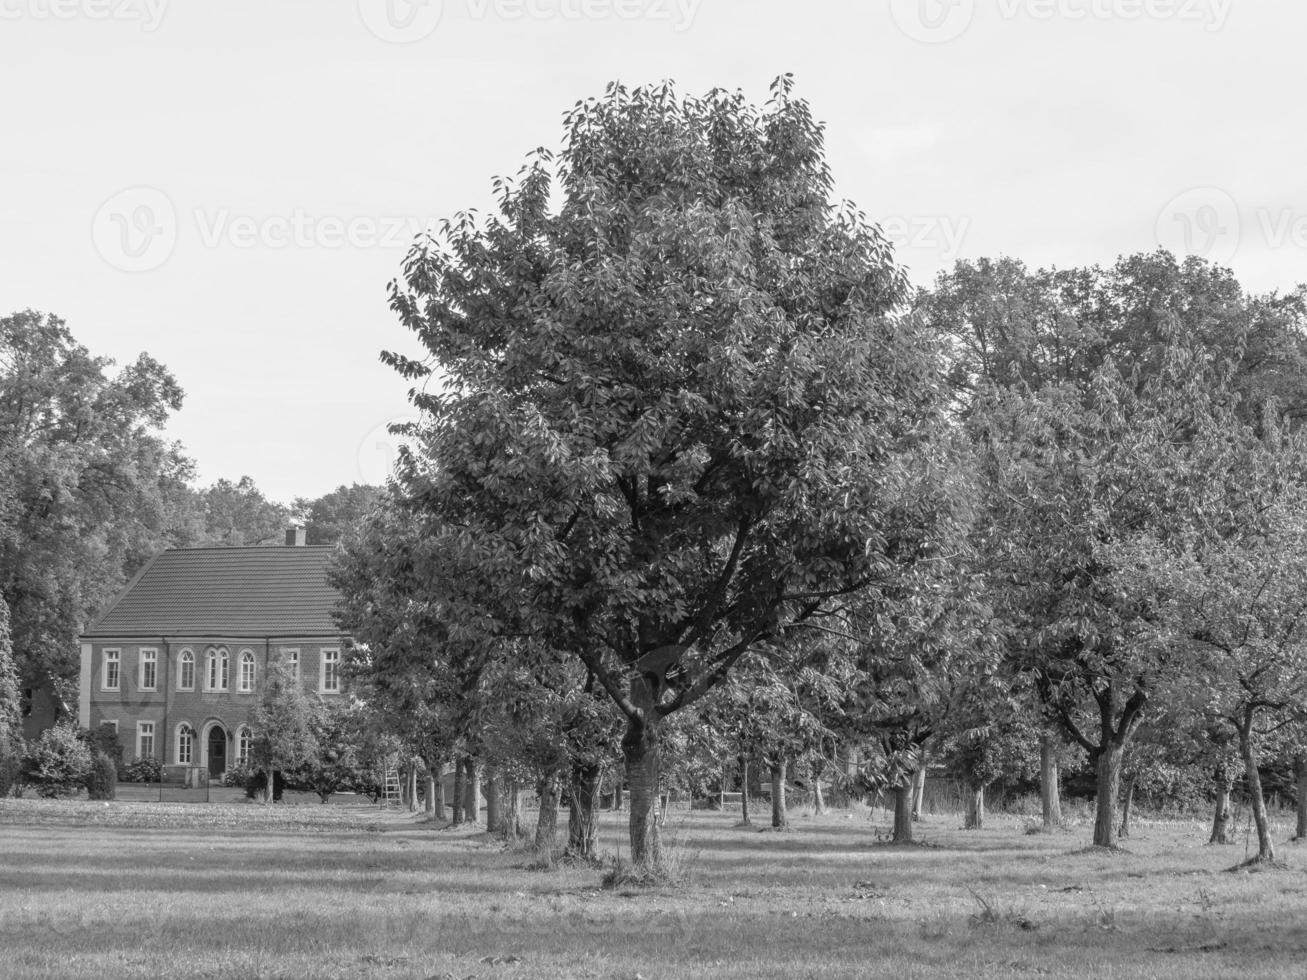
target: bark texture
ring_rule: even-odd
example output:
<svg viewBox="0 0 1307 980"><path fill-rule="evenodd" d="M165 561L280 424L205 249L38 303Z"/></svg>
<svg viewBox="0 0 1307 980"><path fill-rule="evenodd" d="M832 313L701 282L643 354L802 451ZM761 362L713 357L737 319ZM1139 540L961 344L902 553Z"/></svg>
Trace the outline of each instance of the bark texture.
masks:
<svg viewBox="0 0 1307 980"><path fill-rule="evenodd" d="M1232 843L1231 832L1232 811L1231 796L1233 785L1233 777L1228 767L1223 765L1217 767L1214 775L1215 803L1212 828L1208 844L1223 845Z"/></svg>
<svg viewBox="0 0 1307 980"><path fill-rule="evenodd" d="M895 806L893 836L893 843L913 843L912 798L912 785L911 780L893 789Z"/></svg>
<svg viewBox="0 0 1307 980"><path fill-rule="evenodd" d="M1042 738L1040 753L1041 757L1040 784L1043 826L1046 831L1060 828L1064 823L1061 809L1059 780L1060 776L1056 743L1052 735L1046 735Z"/></svg>
<svg viewBox="0 0 1307 980"><path fill-rule="evenodd" d="M789 825L786 792L787 761L782 758L772 763L770 770L771 781L772 827L776 829L788 829Z"/></svg>
<svg viewBox="0 0 1307 980"><path fill-rule="evenodd" d="M596 859L597 841L597 821L596 816L601 770L596 763L578 763L573 766L571 782L567 852L574 857L588 861Z"/></svg>

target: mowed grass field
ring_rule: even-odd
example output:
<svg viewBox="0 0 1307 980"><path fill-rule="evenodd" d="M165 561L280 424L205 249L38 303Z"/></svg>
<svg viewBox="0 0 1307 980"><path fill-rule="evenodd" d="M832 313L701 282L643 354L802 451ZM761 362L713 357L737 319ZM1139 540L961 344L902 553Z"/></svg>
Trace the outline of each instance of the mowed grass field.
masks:
<svg viewBox="0 0 1307 980"><path fill-rule="evenodd" d="M560 978L1043 977L1307 977L1307 846L1282 845L1286 868L1252 874L1226 872L1244 857L1244 846L1208 847L1200 823L1140 821L1124 854L1089 852L1087 824L1063 833L1028 835L1017 818L994 816L984 831L963 832L957 816L931 816L917 827L925 846L896 847L880 842L889 815L860 808L814 817L795 811L790 832L738 828L735 813L672 811L664 828L686 880L676 888L603 890L595 869L530 870L531 854L510 851L476 830L440 830L420 817L360 804L290 805L0 801L0 977L424 978ZM622 850L624 814L604 814L601 850L610 857Z"/></svg>

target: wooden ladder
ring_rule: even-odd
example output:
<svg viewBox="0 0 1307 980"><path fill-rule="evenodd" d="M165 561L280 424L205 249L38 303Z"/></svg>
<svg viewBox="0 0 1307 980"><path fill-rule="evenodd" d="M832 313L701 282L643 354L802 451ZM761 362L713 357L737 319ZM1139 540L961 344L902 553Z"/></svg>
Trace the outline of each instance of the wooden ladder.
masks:
<svg viewBox="0 0 1307 980"><path fill-rule="evenodd" d="M402 799L400 779L397 769L393 767L388 767L384 774L382 805L387 807L393 805L399 809L402 805Z"/></svg>

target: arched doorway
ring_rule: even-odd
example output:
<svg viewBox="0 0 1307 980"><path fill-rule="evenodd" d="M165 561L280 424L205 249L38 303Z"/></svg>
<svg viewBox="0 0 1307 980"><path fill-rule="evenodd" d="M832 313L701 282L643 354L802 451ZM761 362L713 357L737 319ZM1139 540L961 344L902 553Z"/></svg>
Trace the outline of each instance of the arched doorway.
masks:
<svg viewBox="0 0 1307 980"><path fill-rule="evenodd" d="M209 776L211 780L220 780L227 768L227 732L221 725L214 723L207 733L207 759Z"/></svg>

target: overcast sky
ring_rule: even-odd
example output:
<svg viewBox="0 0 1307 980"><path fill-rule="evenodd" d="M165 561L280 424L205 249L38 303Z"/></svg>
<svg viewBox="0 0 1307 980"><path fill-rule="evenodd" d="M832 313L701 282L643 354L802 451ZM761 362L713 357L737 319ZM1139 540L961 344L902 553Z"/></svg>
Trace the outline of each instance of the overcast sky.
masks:
<svg viewBox="0 0 1307 980"><path fill-rule="evenodd" d="M172 369L188 396L170 430L197 460L201 482L249 474L272 499L318 495L342 483L382 480L390 452L384 424L407 415L406 384L377 361L381 348L415 351L384 302L415 228L464 208L488 206L493 175L514 173L532 147L559 145L561 112L616 79L632 84L672 79L688 92L737 87L761 102L773 77L789 71L827 129L838 192L885 225L919 284L957 259L1012 254L1035 266L1108 263L1120 254L1164 245L1228 263L1252 291L1286 290L1307 279L1307 149L1302 72L1307 3L1272 0L555 0L0 0L0 314L29 307L60 314L89 349L125 362L144 349Z"/></svg>

